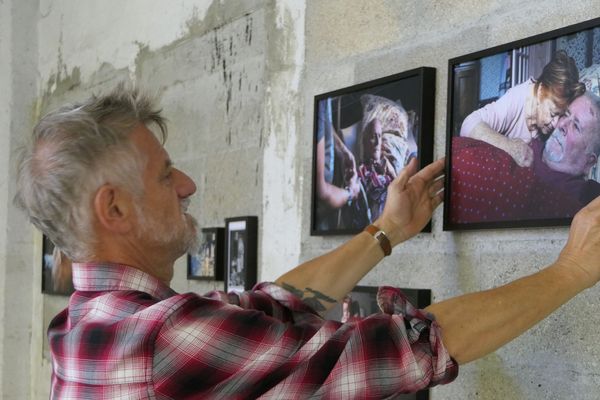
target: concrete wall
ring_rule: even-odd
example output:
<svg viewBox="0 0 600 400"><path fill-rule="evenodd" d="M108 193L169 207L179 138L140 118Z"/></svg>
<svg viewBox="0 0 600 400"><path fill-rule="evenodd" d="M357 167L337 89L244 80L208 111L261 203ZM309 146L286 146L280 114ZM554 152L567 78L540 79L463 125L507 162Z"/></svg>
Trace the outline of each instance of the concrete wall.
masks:
<svg viewBox="0 0 600 400"><path fill-rule="evenodd" d="M23 2L8 0L0 2L0 56L2 60L0 69L0 251L0 316L2 323L0 330L0 363L1 367L0 391L5 399L24 398L19 394L27 392L33 367L31 358L32 332L32 323L42 317L39 313L33 317L33 300L40 287L35 284L35 275L32 254L32 244L33 232L24 217L16 211L12 203L15 188L14 175L14 150L22 140L22 133L31 130L33 105L37 94L37 40L28 40L36 36L38 6L37 1Z"/></svg>
<svg viewBox="0 0 600 400"><path fill-rule="evenodd" d="M309 231L312 161L313 95L425 65L437 68L435 135L435 158L445 155L447 59L599 16L600 4L596 1L571 1L568 7L556 0L534 2L502 1L379 1L337 0L303 2L291 0L192 0L172 2L149 0L74 2L66 0L15 1L0 0L0 57L6 62L0 63L0 253L0 369L0 391L5 399L48 398L50 368L43 338L49 319L67 303L65 298L40 294L40 236L26 225L10 203L14 190L12 159L15 146L26 135L37 116L63 102L76 100L126 79L137 82L161 95L166 117L170 118L170 137L166 147L175 162L195 179L199 188L191 209L203 226L222 226L226 217L252 214L259 217L259 279L270 281L293 266L343 242L344 237L310 237ZM597 370L600 351L597 329L598 288L580 295L529 333L488 357L463 367L456 383L432 390L432 399L572 399L596 399L600 380ZM432 288L435 300L496 286L539 269L556 257L566 238L567 228L443 233L441 208L434 216L432 234L422 234L399 248L360 283L367 285L387 284ZM176 290L206 292L223 284L187 281L183 258L178 263L173 285Z"/></svg>

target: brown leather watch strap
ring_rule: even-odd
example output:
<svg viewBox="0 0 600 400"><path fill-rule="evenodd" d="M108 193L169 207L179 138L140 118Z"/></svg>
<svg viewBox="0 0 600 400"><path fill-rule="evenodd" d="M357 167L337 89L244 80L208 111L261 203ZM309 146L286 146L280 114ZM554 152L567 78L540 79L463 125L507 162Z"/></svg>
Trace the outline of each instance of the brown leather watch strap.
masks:
<svg viewBox="0 0 600 400"><path fill-rule="evenodd" d="M368 225L364 230L373 236L378 242L384 253L384 256L390 256L392 248L391 244L385 232L377 227L373 225Z"/></svg>

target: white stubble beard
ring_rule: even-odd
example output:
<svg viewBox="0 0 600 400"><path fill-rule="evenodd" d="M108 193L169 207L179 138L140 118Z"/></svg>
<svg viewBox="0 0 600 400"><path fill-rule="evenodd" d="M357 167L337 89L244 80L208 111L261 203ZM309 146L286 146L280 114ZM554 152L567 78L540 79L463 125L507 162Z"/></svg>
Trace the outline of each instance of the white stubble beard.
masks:
<svg viewBox="0 0 600 400"><path fill-rule="evenodd" d="M194 254L198 252L200 247L200 242L198 233L199 225L196 219L186 212L190 202L189 198L183 199L180 203L182 223L166 223L160 220L152 213L145 213L141 206L136 206L136 211L139 223L138 230L138 237L143 240L148 240L157 245L172 250L174 254L182 255L186 253Z"/></svg>

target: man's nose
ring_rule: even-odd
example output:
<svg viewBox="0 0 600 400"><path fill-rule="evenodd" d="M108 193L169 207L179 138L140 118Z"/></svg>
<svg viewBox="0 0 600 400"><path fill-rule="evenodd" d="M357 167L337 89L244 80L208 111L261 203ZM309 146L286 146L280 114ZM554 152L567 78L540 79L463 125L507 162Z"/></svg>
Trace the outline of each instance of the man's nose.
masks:
<svg viewBox="0 0 600 400"><path fill-rule="evenodd" d="M568 116L564 116L560 118L559 117L558 123L557 121L556 127L564 131L564 130L569 122L570 118Z"/></svg>
<svg viewBox="0 0 600 400"><path fill-rule="evenodd" d="M197 188L195 182L186 174L182 171L175 168L172 172L177 175L176 188L177 193L180 198L184 198L188 197L192 195L196 192Z"/></svg>

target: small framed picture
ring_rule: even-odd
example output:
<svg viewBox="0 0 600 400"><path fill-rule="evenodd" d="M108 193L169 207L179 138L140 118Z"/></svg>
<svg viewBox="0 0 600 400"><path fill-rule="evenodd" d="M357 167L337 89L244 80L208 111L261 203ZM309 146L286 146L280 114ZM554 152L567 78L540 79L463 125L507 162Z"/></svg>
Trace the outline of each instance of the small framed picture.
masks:
<svg viewBox="0 0 600 400"><path fill-rule="evenodd" d="M54 244L50 241L46 235L43 235L43 243L42 248L43 252L42 261L42 293L56 295L70 296L74 291L72 280L72 270L71 261L63 255L60 256L58 260L61 264L58 269L55 270L54 265L55 261L54 254Z"/></svg>
<svg viewBox="0 0 600 400"><path fill-rule="evenodd" d="M341 304L339 303L325 314L325 319L345 322L351 317L364 317L381 312L378 306L376 297L378 288L369 286L356 286L345 298ZM421 309L431 305L431 289L412 289L402 288L401 290L406 296L411 304L417 308ZM402 394L398 397L394 397L400 400L429 400L429 390L425 389L412 394Z"/></svg>
<svg viewBox="0 0 600 400"><path fill-rule="evenodd" d="M359 232L378 218L382 211L387 197L387 187L413 158L417 158L419 169L432 162L435 80L435 69L423 67L314 96L313 166L311 235L351 234ZM430 225L423 230L430 231Z"/></svg>
<svg viewBox="0 0 600 400"><path fill-rule="evenodd" d="M328 311L324 319L346 322L351 317L365 317L380 312L376 298L378 287L364 286L356 286L345 298L343 302L338 304ZM416 289L400 288L412 305L419 309L427 307L431 304L431 289Z"/></svg>
<svg viewBox="0 0 600 400"><path fill-rule="evenodd" d="M240 292L251 289L256 284L257 278L257 240L258 218L253 216L226 218L226 238L225 275L224 283L226 292L235 291Z"/></svg>
<svg viewBox="0 0 600 400"><path fill-rule="evenodd" d="M224 228L203 228L200 233L200 246L197 254L188 254L187 271L187 278L193 280L223 280L224 274Z"/></svg>
<svg viewBox="0 0 600 400"><path fill-rule="evenodd" d="M592 20L462 56L449 60L445 194L444 207L444 230L539 227L569 225L576 212L600 195L600 118L600 17Z"/></svg>

